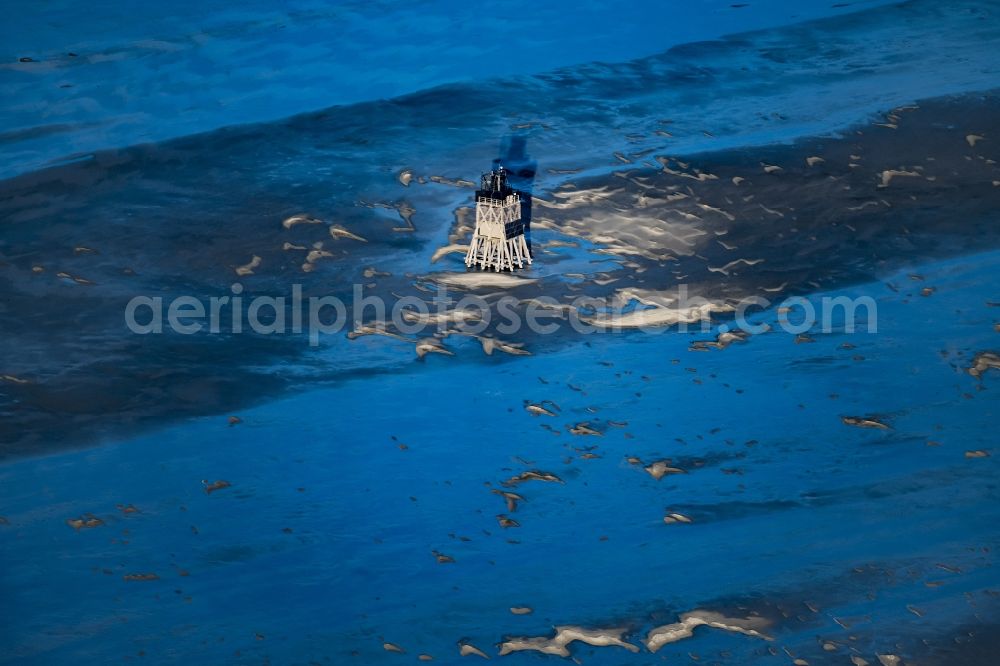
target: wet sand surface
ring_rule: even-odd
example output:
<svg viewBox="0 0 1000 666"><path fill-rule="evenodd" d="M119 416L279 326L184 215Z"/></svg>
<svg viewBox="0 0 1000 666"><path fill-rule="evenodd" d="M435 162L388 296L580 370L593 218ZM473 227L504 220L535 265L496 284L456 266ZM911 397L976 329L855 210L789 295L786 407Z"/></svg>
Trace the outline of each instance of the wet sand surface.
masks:
<svg viewBox="0 0 1000 666"><path fill-rule="evenodd" d="M241 283L246 301L256 295L290 296L292 284L301 284L304 297L335 295L351 303L354 283L391 306L403 295L431 302L443 284L456 302L464 292L482 295L493 305L504 294L519 298L518 313L542 296L567 306L579 296L591 296L628 313L617 322L623 327L677 323L676 292L681 283L723 317L741 297L779 298L870 280L909 263L995 246L1000 195L1000 143L967 139L1000 124L1000 104L992 92L920 102L887 113L895 127L883 127L885 118L846 130L840 138L804 139L792 145L741 149L690 156L651 154L607 175L572 180L535 194L530 231L538 262L513 276L465 272L460 252L429 262L436 247L462 246L471 230L466 203L452 208L450 229L430 221L411 232L399 210L448 209L448 201L467 201L469 188L413 183L395 209L354 205L336 223L303 214L282 200L204 202L205 171L185 170L190 184L177 180L169 150L136 151L119 167L89 164L7 182L3 205L8 232L3 241L4 328L9 344L2 372L23 381L4 381L3 456L74 446L163 420L234 409L311 381L325 381L378 370L406 371L399 340L325 336L318 353L300 336L226 335L230 320L223 316L222 334L135 336L124 325L124 310L131 297L232 296L231 284ZM520 330L508 340L534 353L580 339L567 324L554 336ZM339 193L316 182L305 197L318 210L333 209ZM415 343L435 334L446 347L458 327L429 324L427 332L399 336ZM172 219L146 225L132 197L161 212L169 205ZM257 179L256 174L223 169L227 179ZM583 317L600 324L606 316L596 311ZM252 257L260 258L259 265L241 276ZM235 147L228 162L245 159Z"/></svg>

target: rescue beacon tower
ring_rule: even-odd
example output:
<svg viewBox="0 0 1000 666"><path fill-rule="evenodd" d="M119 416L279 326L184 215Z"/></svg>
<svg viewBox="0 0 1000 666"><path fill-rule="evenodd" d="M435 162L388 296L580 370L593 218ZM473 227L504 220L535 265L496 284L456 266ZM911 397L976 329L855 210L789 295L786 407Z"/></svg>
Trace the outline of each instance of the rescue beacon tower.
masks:
<svg viewBox="0 0 1000 666"><path fill-rule="evenodd" d="M524 234L524 224L521 218L521 203L520 194L508 185L505 169L501 166L489 173L482 175L480 189L476 191L476 225L465 262L467 266L479 265L480 269L494 268L498 272L504 269L522 268L525 262L531 265L532 261Z"/></svg>

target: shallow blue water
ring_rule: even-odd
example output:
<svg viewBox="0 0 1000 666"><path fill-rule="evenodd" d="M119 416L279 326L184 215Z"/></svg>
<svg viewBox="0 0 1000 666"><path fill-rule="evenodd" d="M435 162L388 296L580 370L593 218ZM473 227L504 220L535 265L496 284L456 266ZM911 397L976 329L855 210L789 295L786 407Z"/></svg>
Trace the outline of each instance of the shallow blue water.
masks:
<svg viewBox="0 0 1000 666"><path fill-rule="evenodd" d="M594 1L555 3L505 2L502 7L450 0L418 3L368 2L244 2L235 8L224 2L126 3L112 0L84 5L70 1L6 7L4 25L0 27L0 92L8 101L0 110L0 178L25 173L73 155L184 136L239 124L273 121L335 105L390 98L444 84L530 74L588 62L620 62L655 54L677 45L886 5L886 0L834 4L818 0L799 1L791 12L781 0L761 0L735 8L724 0L700 0L694 3L636 2L622 6Z"/></svg>
<svg viewBox="0 0 1000 666"><path fill-rule="evenodd" d="M623 627L631 645L696 608L765 619L769 640L705 627L654 654L572 644L572 658L605 665L701 660L707 663L849 663L849 656L901 655L905 663L991 663L956 652L975 636L997 636L997 370L970 376L974 354L997 349L995 187L991 95L923 121L924 134L871 125L873 114L919 99L998 88L996 2L850 5L765 3L634 6L579 5L577 30L556 30L559 9L513 11L497 27L518 49L469 38L471 5L251 7L201 18L202 4L148 9L160 31L118 22L107 6L85 17L54 6L45 32L17 28L35 9L7 24L9 60L30 53L40 62L0 65L0 89L17 100L0 111L0 176L20 176L0 183L0 378L0 616L0 663L383 663L432 655L438 663L462 662L456 643L466 639L494 658L507 636L552 636L554 626ZM606 279L613 290L664 290L682 278L642 228L683 207L648 209L644 194L602 198L621 180L727 209L787 193L763 225L741 213L680 228L702 237L688 255L723 293L774 289L876 299L878 332L812 332L813 343L776 330L721 350L691 351L718 332L646 331L530 340L531 356L484 355L480 340L449 336L445 354L415 360L412 340L332 335L316 350L298 338L135 338L121 326L123 303L134 294L224 294L250 256L264 257L256 274L239 278L251 293L283 293L291 282L340 294L372 267L394 273L369 283L381 293L408 293L462 267L458 254L432 262L434 250L453 242L471 191L455 179L474 178L511 134L526 139L536 173L538 262L526 274L560 297ZM749 189L708 192L652 179L658 159L733 148ZM781 190L766 179L760 146L798 142L816 153L836 133L851 144L840 162ZM715 239L749 238L736 252L775 273L717 270ZM322 240L335 256L306 273L302 251ZM839 236L852 205L873 205L882 217L852 219L857 236ZM881 169L917 169L925 177L879 187ZM687 472L655 480L638 465L664 459ZM562 482L502 483L533 468L556 474ZM368 242L330 241L330 224L343 224ZM285 230L281 220L305 211L324 223ZM845 426L848 416L881 418L889 430ZM501 49L506 57L483 78L476 63ZM493 490L513 490L525 498L513 512ZM527 663L558 658L522 651L502 660ZM67 521L90 513L103 524L76 530ZM63 40L68 21L90 26L79 39ZM532 416L524 404L545 401L554 416ZM818 245L782 243L802 232ZM777 325L774 308L754 318ZM669 511L693 522L664 524ZM601 435L573 435L584 422ZM207 494L203 483L232 484Z"/></svg>
<svg viewBox="0 0 1000 666"><path fill-rule="evenodd" d="M308 391L240 413L243 423L230 427L222 416L185 424L112 446L10 463L0 471L6 517L2 569L10 607L21 610L3 626L5 653L17 661L105 663L143 652L152 661L197 657L211 663L250 661L350 663L389 659L381 639L447 663L458 659L455 642L465 636L487 651L506 634L547 635L553 623L651 628L651 618L720 604L778 605L808 619L780 618L772 631L775 645L805 656L820 651L814 636L849 642L833 618L866 616L853 643L862 654L917 649L919 639L962 623L982 589L996 585L991 548L997 541L996 458L965 459L964 451L992 447L996 376L979 381L963 372L971 354L992 343L997 252L916 268L938 292L926 298L915 287L894 294L881 283L858 286L849 295L872 295L878 302L878 333L816 335L816 343L800 344L779 331L709 354L687 351L701 333L601 336L553 353L509 362L430 359L426 368ZM667 654L733 652L742 664L769 660L759 639L703 630ZM493 516L506 510L490 489L529 467L552 471L565 483L528 482L515 489L527 498L512 515L521 527L501 530ZM670 458L690 473L655 481L625 457ZM850 429L839 416L880 413L893 430ZM102 528L74 531L62 521L90 511L107 522ZM531 417L522 402L548 399L562 408L556 417ZM600 663L636 663L623 649L601 648ZM574 437L567 429L578 422L592 422L604 436ZM681 511L694 519L691 525L663 525L664 510ZM206 495L201 480L227 479L233 486ZM158 581L124 581L123 574L155 572ZM534 614L514 617L508 607L530 605ZM141 512L123 516L114 505L132 503ZM437 564L432 549L454 557L455 563ZM576 447L592 446L599 458L583 459Z"/></svg>

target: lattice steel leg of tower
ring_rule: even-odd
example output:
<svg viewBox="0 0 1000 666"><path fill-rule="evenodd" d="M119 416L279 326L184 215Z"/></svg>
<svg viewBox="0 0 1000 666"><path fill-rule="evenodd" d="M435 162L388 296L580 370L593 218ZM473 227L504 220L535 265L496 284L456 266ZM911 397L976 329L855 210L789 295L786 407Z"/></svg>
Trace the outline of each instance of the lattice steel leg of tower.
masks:
<svg viewBox="0 0 1000 666"><path fill-rule="evenodd" d="M478 235L474 235L465 260L466 266L478 265L481 270L492 266L497 272L505 269L513 270L515 266L522 269L526 263L530 265L532 261L524 236L520 235L510 239L505 239Z"/></svg>

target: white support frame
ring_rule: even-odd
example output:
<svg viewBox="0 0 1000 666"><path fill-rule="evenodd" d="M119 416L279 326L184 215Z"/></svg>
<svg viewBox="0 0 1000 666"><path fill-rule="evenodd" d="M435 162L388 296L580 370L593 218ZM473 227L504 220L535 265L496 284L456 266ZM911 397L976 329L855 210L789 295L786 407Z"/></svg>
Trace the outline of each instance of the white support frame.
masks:
<svg viewBox="0 0 1000 666"><path fill-rule="evenodd" d="M476 214L476 224L465 262L468 267L478 263L480 269L491 267L498 272L505 269L514 270L515 264L522 269L526 261L529 265L533 262L523 233L509 239L506 238L506 224L520 220L521 201L518 193L509 195L501 202L485 197L477 197Z"/></svg>

